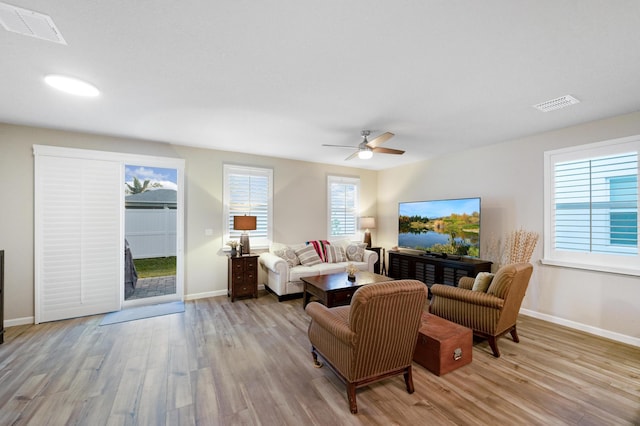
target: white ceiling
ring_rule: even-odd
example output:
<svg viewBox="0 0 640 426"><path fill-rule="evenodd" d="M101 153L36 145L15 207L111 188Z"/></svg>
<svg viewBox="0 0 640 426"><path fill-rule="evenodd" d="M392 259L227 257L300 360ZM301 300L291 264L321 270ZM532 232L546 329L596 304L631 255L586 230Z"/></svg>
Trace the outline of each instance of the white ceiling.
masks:
<svg viewBox="0 0 640 426"><path fill-rule="evenodd" d="M450 0L363 1L247 0L190 1L4 0L9 3L49 15L69 45L55 44L0 29L0 121L129 137L373 169L393 167L447 153L640 110L640 1L570 0L502 1ZM396 135L383 146L408 151L402 156L376 154L373 159L344 161L351 151L320 145L337 144L358 145L361 129L371 129L373 136L388 130ZM75 98L55 91L44 84L43 77L50 72L78 77L95 84L103 94L93 99ZM582 103L553 112L541 113L531 106L569 93Z"/></svg>

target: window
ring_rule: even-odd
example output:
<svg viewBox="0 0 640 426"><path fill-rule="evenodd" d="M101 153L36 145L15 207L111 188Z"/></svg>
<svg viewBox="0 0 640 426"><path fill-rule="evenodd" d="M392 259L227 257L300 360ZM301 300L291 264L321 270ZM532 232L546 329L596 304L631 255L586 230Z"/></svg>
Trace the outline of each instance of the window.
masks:
<svg viewBox="0 0 640 426"><path fill-rule="evenodd" d="M223 165L224 179L224 192L223 196L224 206L224 248L228 249L226 242L230 240L239 240L243 231L233 230L233 217L243 215L256 216L256 230L248 231L252 248L268 248L272 238L272 210L273 188L273 173L272 169L249 167L233 165Z"/></svg>
<svg viewBox="0 0 640 426"><path fill-rule="evenodd" d="M638 240L638 152L640 148L640 137L633 137L548 152L545 153L545 230L544 263L640 275Z"/></svg>
<svg viewBox="0 0 640 426"><path fill-rule="evenodd" d="M355 238L357 234L357 223L359 208L359 188L360 182L359 178L351 178L335 176L328 176L328 215L329 221L328 225L329 233L329 238L342 237Z"/></svg>

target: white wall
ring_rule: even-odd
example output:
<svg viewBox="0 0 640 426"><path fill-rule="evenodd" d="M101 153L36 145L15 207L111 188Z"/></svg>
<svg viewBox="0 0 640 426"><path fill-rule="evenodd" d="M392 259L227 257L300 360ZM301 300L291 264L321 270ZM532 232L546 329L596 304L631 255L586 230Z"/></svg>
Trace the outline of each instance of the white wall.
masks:
<svg viewBox="0 0 640 426"><path fill-rule="evenodd" d="M378 178L378 216L381 226L378 233L379 243L387 248L397 245L397 202L402 201L416 201L441 198L482 197L482 225L481 258L488 254L488 243L493 238L502 238L507 232L521 228L543 234L543 151L548 150L640 134L640 113L634 113L472 150L400 168L380 172ZM640 346L640 278L615 274L594 272L540 265L543 243L540 239L533 257L534 273L523 304L524 313L571 326Z"/></svg>
<svg viewBox="0 0 640 426"><path fill-rule="evenodd" d="M192 297L225 293L227 276L222 237L222 166L225 162L274 168L275 241L296 242L326 236L326 174L361 176L361 214L377 216L378 228L372 232L374 245L390 248L397 244L397 202L401 201L482 196L482 249L484 253L489 239L502 237L506 232L522 227L542 234L543 202L543 151L551 149L640 134L640 112L515 140L378 173L357 169L119 138L0 124L0 191L4 205L0 215L0 249L5 249L5 325L33 316L33 144L52 145L182 158L186 160L185 215L185 293ZM542 253L541 241L534 254L535 271L523 305L526 313L563 323L640 346L640 278L544 266L538 263ZM212 236L205 235L206 228L214 231Z"/></svg>
<svg viewBox="0 0 640 426"><path fill-rule="evenodd" d="M377 187L376 172L357 169L212 150L179 146L162 143L4 124L0 123L0 193L3 199L3 207L0 211L0 249L5 249L5 326L32 322L34 313L33 204L34 189L32 145L37 144L180 158L185 160L185 296L189 298L226 294L227 278L227 259L222 249L222 164L226 162L239 164L274 168L274 228L276 241L301 241L326 237L326 177L329 173L350 176L359 176L361 180L361 206L364 214L375 215ZM206 229L212 229L212 235L205 235Z"/></svg>
<svg viewBox="0 0 640 426"><path fill-rule="evenodd" d="M227 163L274 168L274 242L297 242L327 237L326 180L327 173L361 177L361 208L364 213L375 214L375 199L377 192L377 176L375 172L350 168L220 151L173 146L176 151L186 162L186 241L187 253L185 265L186 277L186 294L191 297L198 297L226 293L227 279L227 260L222 249L226 247L222 238L223 225L222 210L223 179L222 164ZM205 236L205 229L214 229L214 236Z"/></svg>

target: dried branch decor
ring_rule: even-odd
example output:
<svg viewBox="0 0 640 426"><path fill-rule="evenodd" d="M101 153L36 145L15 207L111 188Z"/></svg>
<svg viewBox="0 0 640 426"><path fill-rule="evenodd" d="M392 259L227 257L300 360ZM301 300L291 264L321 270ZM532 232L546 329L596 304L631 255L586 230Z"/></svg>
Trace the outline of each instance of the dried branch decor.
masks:
<svg viewBox="0 0 640 426"><path fill-rule="evenodd" d="M506 238L505 247L503 254L503 265L525 262L529 262L537 243L539 236L536 232L521 230L512 231Z"/></svg>

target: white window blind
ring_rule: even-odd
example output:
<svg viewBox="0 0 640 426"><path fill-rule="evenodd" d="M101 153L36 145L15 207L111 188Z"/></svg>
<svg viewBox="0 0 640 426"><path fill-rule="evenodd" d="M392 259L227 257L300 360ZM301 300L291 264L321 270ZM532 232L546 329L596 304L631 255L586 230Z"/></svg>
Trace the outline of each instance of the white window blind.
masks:
<svg viewBox="0 0 640 426"><path fill-rule="evenodd" d="M116 162L42 155L36 149L35 176L36 289L36 323L44 322L120 310L120 289L122 285L122 242L120 225L122 192L120 164Z"/></svg>
<svg viewBox="0 0 640 426"><path fill-rule="evenodd" d="M575 161L563 162L555 164L555 194L554 198L555 222L555 249L622 254L637 254L637 181L638 159L637 153L626 154Z"/></svg>
<svg viewBox="0 0 640 426"><path fill-rule="evenodd" d="M233 165L224 165L224 215L225 243L230 240L238 240L244 231L233 229L233 216L256 216L256 230L248 231L252 248L268 248L272 238L272 225L273 173L272 169L259 168Z"/></svg>
<svg viewBox="0 0 640 426"><path fill-rule="evenodd" d="M638 243L638 154L640 142L638 138L623 139L545 153L545 260L568 262L578 264L588 269L609 270L623 269L640 271Z"/></svg>
<svg viewBox="0 0 640 426"><path fill-rule="evenodd" d="M342 237L353 238L357 235L358 229L359 195L359 186L360 182L359 178L352 178L336 176L328 176L328 215L329 221L328 225L329 233L329 238Z"/></svg>

